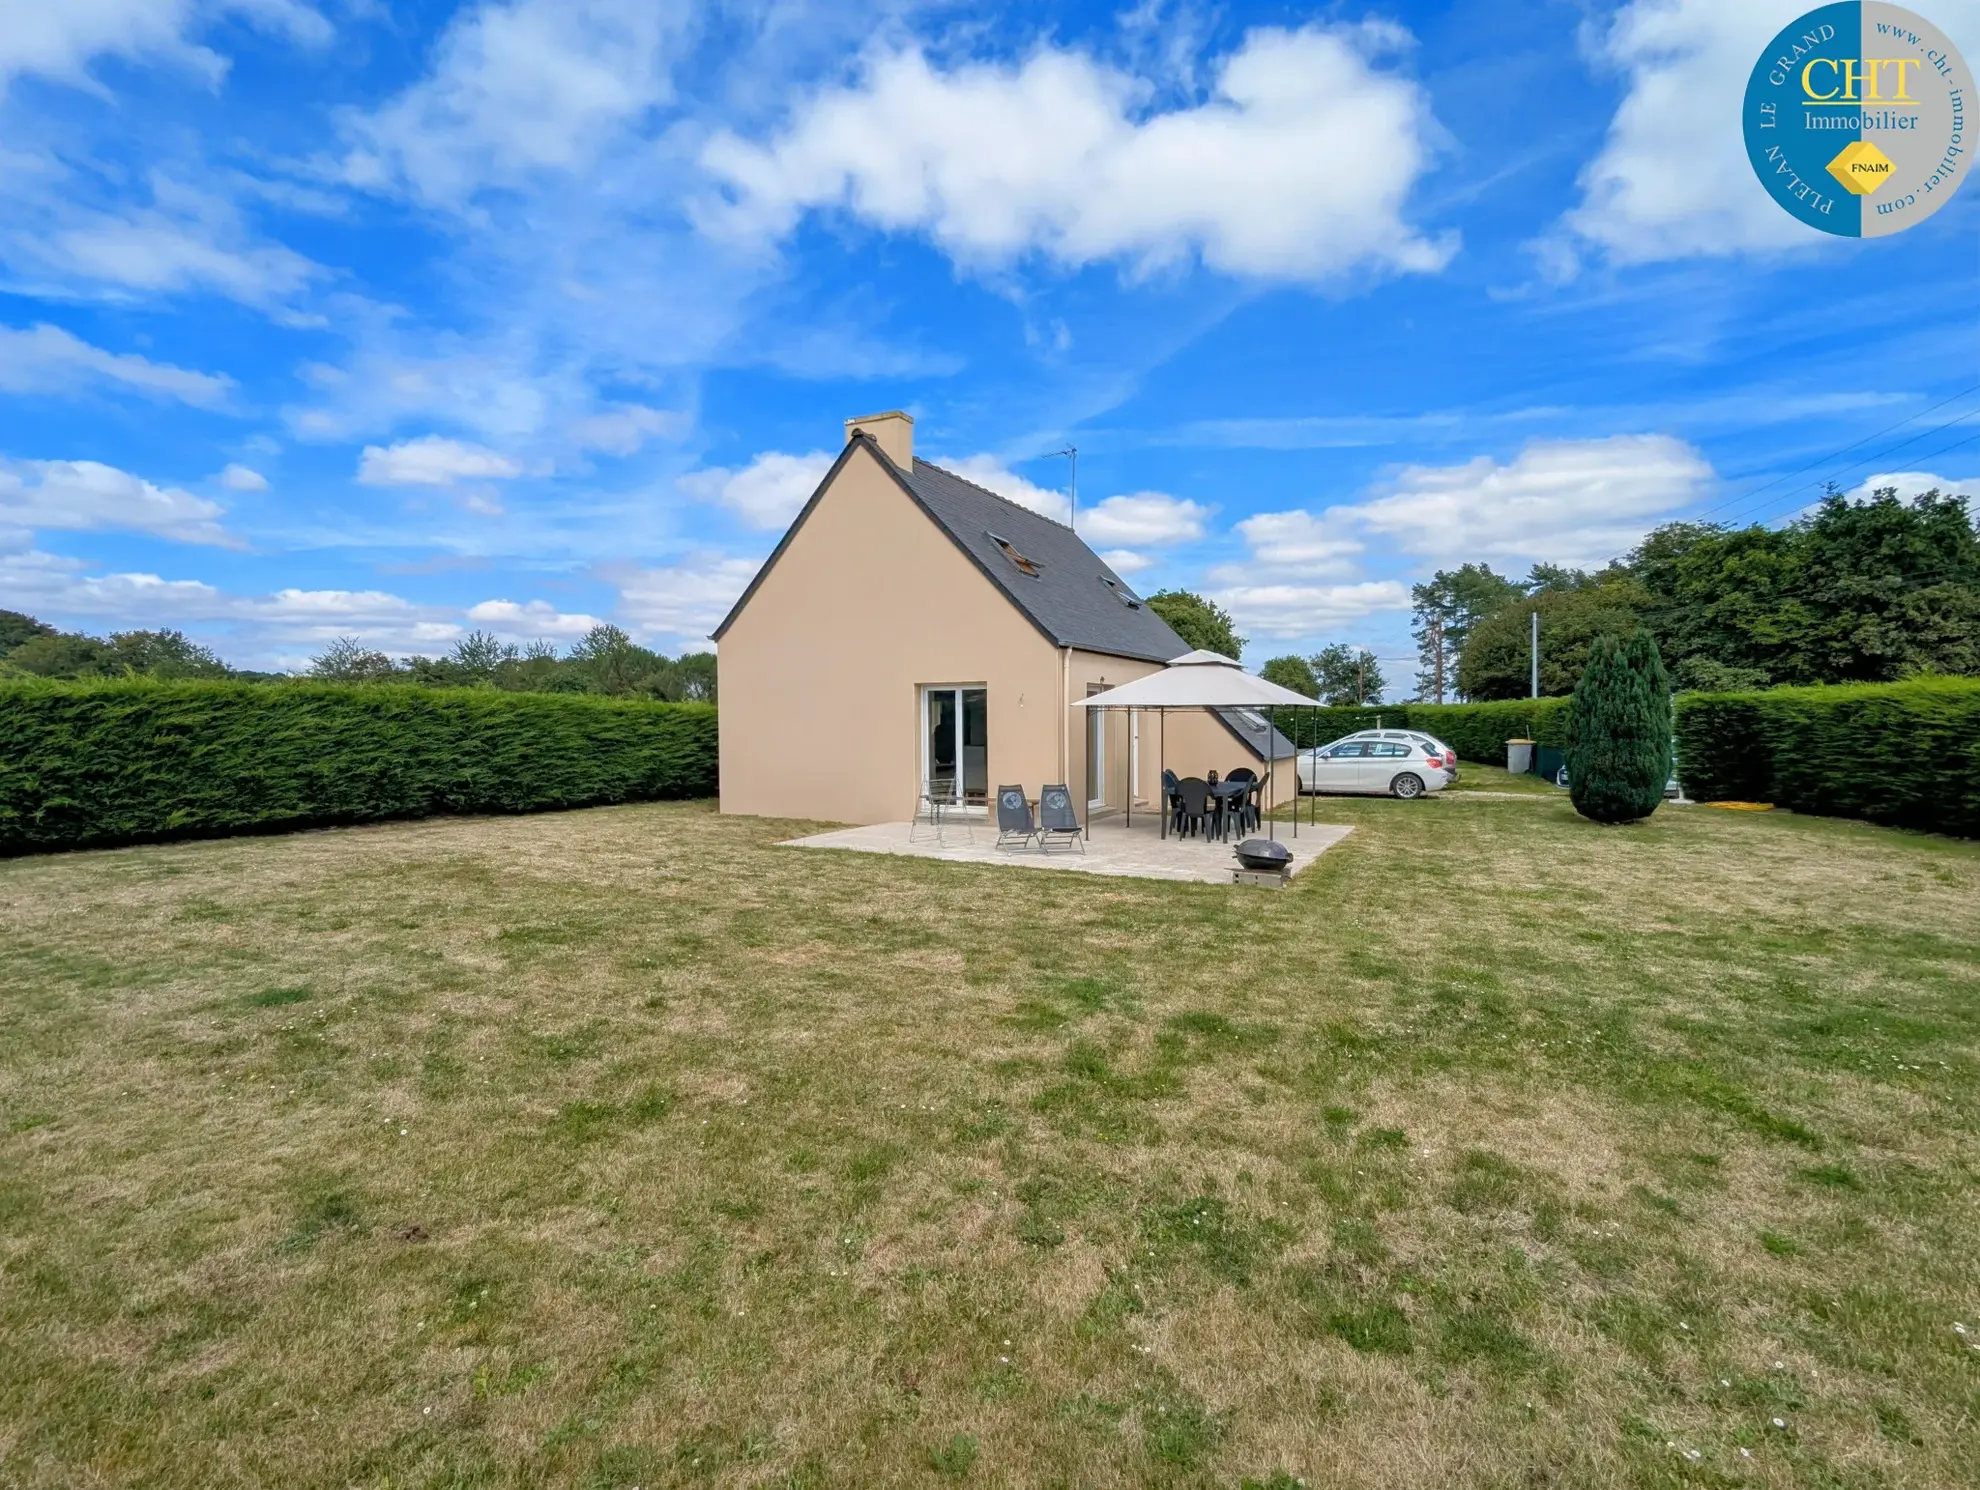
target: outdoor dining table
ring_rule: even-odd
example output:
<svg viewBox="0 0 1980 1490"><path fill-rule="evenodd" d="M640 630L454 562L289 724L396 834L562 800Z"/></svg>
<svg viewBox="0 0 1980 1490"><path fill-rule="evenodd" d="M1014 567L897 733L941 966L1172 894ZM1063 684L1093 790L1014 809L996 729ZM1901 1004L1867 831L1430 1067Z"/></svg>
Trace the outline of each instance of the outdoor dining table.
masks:
<svg viewBox="0 0 1980 1490"><path fill-rule="evenodd" d="M1220 842L1228 838L1232 815L1238 803L1250 792L1252 785L1248 780L1218 782L1209 788L1210 798L1218 804L1217 825L1217 836Z"/></svg>
<svg viewBox="0 0 1980 1490"><path fill-rule="evenodd" d="M1241 801L1252 789L1253 783L1240 780L1217 782L1208 786L1208 799L1217 808L1215 835L1220 842L1228 838L1230 820L1235 804ZM1170 792L1169 815L1173 816L1178 798L1176 793ZM1211 831L1206 824L1205 835L1210 837Z"/></svg>

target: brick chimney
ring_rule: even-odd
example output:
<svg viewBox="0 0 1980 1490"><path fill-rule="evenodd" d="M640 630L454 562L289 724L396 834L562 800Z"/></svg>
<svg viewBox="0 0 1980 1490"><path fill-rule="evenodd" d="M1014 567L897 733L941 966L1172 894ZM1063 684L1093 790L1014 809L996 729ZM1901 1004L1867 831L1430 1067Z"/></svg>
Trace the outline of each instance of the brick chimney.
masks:
<svg viewBox="0 0 1980 1490"><path fill-rule="evenodd" d="M855 435L863 433L871 437L894 464L904 472L912 471L913 455L913 418L905 412L894 410L844 421L846 438L849 443Z"/></svg>

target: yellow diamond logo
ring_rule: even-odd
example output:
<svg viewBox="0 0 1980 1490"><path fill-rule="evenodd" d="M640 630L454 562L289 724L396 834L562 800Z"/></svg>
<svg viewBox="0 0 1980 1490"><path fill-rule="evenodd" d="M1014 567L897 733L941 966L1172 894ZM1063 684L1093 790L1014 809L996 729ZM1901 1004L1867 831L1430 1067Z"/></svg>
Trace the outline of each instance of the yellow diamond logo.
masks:
<svg viewBox="0 0 1980 1490"><path fill-rule="evenodd" d="M1849 192L1861 196L1875 192L1889 179L1894 165L1873 142L1859 139L1846 146L1826 167Z"/></svg>

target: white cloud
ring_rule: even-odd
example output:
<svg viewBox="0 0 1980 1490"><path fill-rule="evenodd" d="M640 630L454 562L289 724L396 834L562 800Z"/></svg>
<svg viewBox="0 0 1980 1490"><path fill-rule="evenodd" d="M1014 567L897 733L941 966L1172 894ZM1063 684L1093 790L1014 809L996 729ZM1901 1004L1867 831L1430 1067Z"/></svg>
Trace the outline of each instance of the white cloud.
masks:
<svg viewBox="0 0 1980 1490"><path fill-rule="evenodd" d="M523 467L515 460L479 445L438 436L428 436L386 447L366 446L362 452L357 479L364 485L396 487L411 486L451 487L461 480L512 478L523 474Z"/></svg>
<svg viewBox="0 0 1980 1490"><path fill-rule="evenodd" d="M220 484L229 490L243 492L259 492L268 490L269 483L261 473L242 464L230 463L223 469L218 479Z"/></svg>
<svg viewBox="0 0 1980 1490"><path fill-rule="evenodd" d="M83 561L30 549L11 551L0 544L0 592L10 604L46 618L103 630L130 627L192 626L216 641L223 656L238 664L299 668L336 637L355 636L367 645L394 655L444 653L473 626L519 642L543 637L569 642L599 623L592 615L562 612L543 601L487 600L466 608L420 603L386 591L288 588L266 595L241 595L195 580L169 580L150 573L92 573Z"/></svg>
<svg viewBox="0 0 1980 1490"><path fill-rule="evenodd" d="M572 427L572 434L579 448L622 457L635 454L649 438L685 435L692 423L691 417L683 412L663 410L635 404L619 404L579 419Z"/></svg>
<svg viewBox="0 0 1980 1490"><path fill-rule="evenodd" d="M1069 515L1069 505L1066 493L1041 487L1012 472L994 456L979 454L958 459L941 458L936 463L969 481L1011 501L1060 523L1066 522Z"/></svg>
<svg viewBox="0 0 1980 1490"><path fill-rule="evenodd" d="M703 204L699 216L709 231L746 238L781 238L809 210L842 209L887 231L924 231L960 262L1004 263L1035 251L1070 267L1112 260L1144 270L1193 258L1236 277L1315 282L1361 267L1421 273L1441 269L1456 245L1425 240L1403 218L1404 201L1429 162L1434 125L1424 91L1377 60L1408 42L1399 29L1371 22L1360 26L1254 31L1217 67L1211 96L1197 105L1143 115L1144 85L1077 52L1043 46L1018 66L978 63L940 72L919 49L874 52L855 86L825 89L802 105L785 133L765 146L720 133L704 148L703 164L727 186L724 201Z"/></svg>
<svg viewBox="0 0 1980 1490"><path fill-rule="evenodd" d="M1229 611L1243 633L1252 638L1306 638L1332 633L1383 612L1407 611L1412 603L1409 586L1399 581L1385 580L1324 585L1300 584L1238 584L1212 591L1209 597Z"/></svg>
<svg viewBox="0 0 1980 1490"><path fill-rule="evenodd" d="M800 455L765 451L739 470L716 467L682 476L678 483L684 491L700 500L717 502L733 511L746 525L764 531L786 528L809 499L836 458L825 452L815 451Z"/></svg>
<svg viewBox="0 0 1980 1490"><path fill-rule="evenodd" d="M1569 234L1542 245L1558 269L1572 269L1577 237L1621 263L1754 251L1773 252L1820 243L1824 236L1776 206L1757 179L1746 156L1738 112L1751 70L1773 35L1796 15L1796 7L1773 0L1634 0L1620 9L1595 42L1595 60L1624 74L1628 86L1600 154L1581 172L1582 201L1563 220Z"/></svg>
<svg viewBox="0 0 1980 1490"><path fill-rule="evenodd" d="M542 600L519 603L504 599L484 601L470 607L466 613L468 621L508 639L527 640L546 638L569 640L580 638L600 623L599 618L583 613L564 613Z"/></svg>
<svg viewBox="0 0 1980 1490"><path fill-rule="evenodd" d="M197 407L216 409L226 407L234 380L153 361L134 353L114 353L100 349L55 326L43 322L23 331L0 326L0 391L37 394L72 393L94 385L111 384L157 397L173 398Z"/></svg>
<svg viewBox="0 0 1980 1490"><path fill-rule="evenodd" d="M463 629L436 608L424 607L388 592L286 588L271 595L254 597L227 597L225 613L288 629L300 638L326 641L341 635L356 634L380 647L407 642L429 646L450 641Z"/></svg>
<svg viewBox="0 0 1980 1490"><path fill-rule="evenodd" d="M1909 500L1934 489L1944 495L1963 495L1980 500L1980 477L1952 478L1930 472L1907 471L1875 474L1867 478L1847 494L1851 501L1865 501L1884 488L1894 488L1900 499Z"/></svg>
<svg viewBox="0 0 1980 1490"><path fill-rule="evenodd" d="M1209 509L1195 502L1152 491L1111 496L1078 513L1078 530L1088 542L1159 546L1201 539Z"/></svg>
<svg viewBox="0 0 1980 1490"><path fill-rule="evenodd" d="M1297 575L1312 578L1345 574L1365 546L1336 520L1317 518L1309 512L1296 510L1255 515L1236 524L1236 531L1245 539L1250 551L1246 563L1221 566L1211 574L1213 579L1238 585L1266 574Z"/></svg>
<svg viewBox="0 0 1980 1490"><path fill-rule="evenodd" d="M10 224L0 235L0 262L12 269L20 284L9 288L48 298L84 297L120 301L209 290L293 321L300 319L286 307L326 271L302 255L256 235L233 202L159 171L144 180L144 202L136 185L125 182L105 207L90 200L102 193L103 183L45 156L10 183Z"/></svg>
<svg viewBox="0 0 1980 1490"><path fill-rule="evenodd" d="M455 613L445 608L420 605L387 592L285 589L268 595L237 595L200 581L166 579L148 572L91 573L82 561L31 550L0 554L0 590L17 606L43 618L100 629L174 627L202 628L230 661L260 666L299 667L338 636L356 635L372 646L397 654L443 651L466 630Z"/></svg>
<svg viewBox="0 0 1980 1490"><path fill-rule="evenodd" d="M93 530L130 529L190 543L236 546L238 542L220 526L223 509L218 504L177 488L164 488L113 467L92 461L0 461L0 525L37 529Z"/></svg>
<svg viewBox="0 0 1980 1490"><path fill-rule="evenodd" d="M1327 521L1356 524L1388 537L1404 552L1434 560L1464 559L1539 560L1569 564L1597 564L1628 550L1653 522L1701 499L1715 476L1702 454L1685 442L1667 435L1621 435L1593 440L1534 441L1504 464L1485 455L1453 467L1406 466L1387 486L1386 494L1364 503L1328 509Z"/></svg>
<svg viewBox="0 0 1980 1490"><path fill-rule="evenodd" d="M296 0L169 0L20 0L0 12L0 93L14 75L33 73L64 82L88 84L87 67L97 56L116 55L132 59L154 57L195 70L214 82L226 71L226 61L188 37L205 22L228 13L243 15L262 29L286 35L300 43L319 44L330 39L331 27L318 12Z"/></svg>
<svg viewBox="0 0 1980 1490"><path fill-rule="evenodd" d="M678 639L705 650L707 638L754 577L761 564L756 560L707 554L670 567L605 571L605 577L619 584L621 612L635 630L644 635Z"/></svg>
<svg viewBox="0 0 1980 1490"><path fill-rule="evenodd" d="M414 81L379 108L342 114L340 141L314 164L346 185L411 200L448 217L438 272L462 293L444 328L382 306L338 319L352 350L312 370L316 395L284 415L305 439L383 439L417 424L460 431L503 450L594 450L622 456L689 430L699 378L711 359L736 356L738 328L757 315L772 327L748 339L748 357L770 357L817 316L765 315L756 295L778 266L710 240L686 221L679 205L705 183L691 152L706 126L687 118L671 84L678 61L706 24L722 29L722 50L741 52L695 74L697 87L723 108L747 107L736 94L784 88L790 47L816 67L822 41L842 32L869 33L865 14L805 12L764 27L685 0L471 0L455 7Z"/></svg>
<svg viewBox="0 0 1980 1490"><path fill-rule="evenodd" d="M167 581L153 574L86 574L82 562L31 549L17 552L0 551L0 592L8 595L10 605L46 619L71 617L139 626L160 626L212 619L228 601L223 592L200 581Z"/></svg>
<svg viewBox="0 0 1980 1490"><path fill-rule="evenodd" d="M135 212L127 219L105 216L57 233L48 245L69 273L129 291L148 293L175 293L206 288L252 305L265 305L291 298L303 288L316 269L308 260L279 244L240 248L222 245L194 224L153 212Z"/></svg>
<svg viewBox="0 0 1980 1490"><path fill-rule="evenodd" d="M408 190L436 204L459 208L484 187L516 183L534 172L571 169L587 162L611 136L672 97L669 69L689 18L688 6L654 0L513 0L464 9L453 19L437 48L432 73L375 114L348 121L355 147L342 166L345 177L360 187Z"/></svg>
<svg viewBox="0 0 1980 1490"><path fill-rule="evenodd" d="M1117 575L1125 578L1152 568L1157 562L1155 558L1132 550L1119 548L1100 551L1098 556Z"/></svg>
<svg viewBox="0 0 1980 1490"><path fill-rule="evenodd" d="M490 440L508 444L537 438L552 422L552 404L579 404L588 397L576 379L562 370L539 367L530 349L506 333L470 346L448 333L412 337L388 325L360 325L354 329L360 346L341 367L312 362L301 369L302 378L327 402L284 410L296 434L310 440L344 440L424 419L470 429Z"/></svg>

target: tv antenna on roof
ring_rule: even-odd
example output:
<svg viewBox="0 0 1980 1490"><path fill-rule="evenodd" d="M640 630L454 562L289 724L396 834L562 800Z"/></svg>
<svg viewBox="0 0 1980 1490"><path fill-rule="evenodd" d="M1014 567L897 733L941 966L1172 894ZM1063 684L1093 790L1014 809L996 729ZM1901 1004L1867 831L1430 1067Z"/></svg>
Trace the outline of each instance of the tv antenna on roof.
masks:
<svg viewBox="0 0 1980 1490"><path fill-rule="evenodd" d="M1069 521L1068 526L1076 531L1077 499L1076 469L1077 447L1070 444L1062 450L1051 453L1053 457L1065 457L1069 459L1070 476Z"/></svg>

